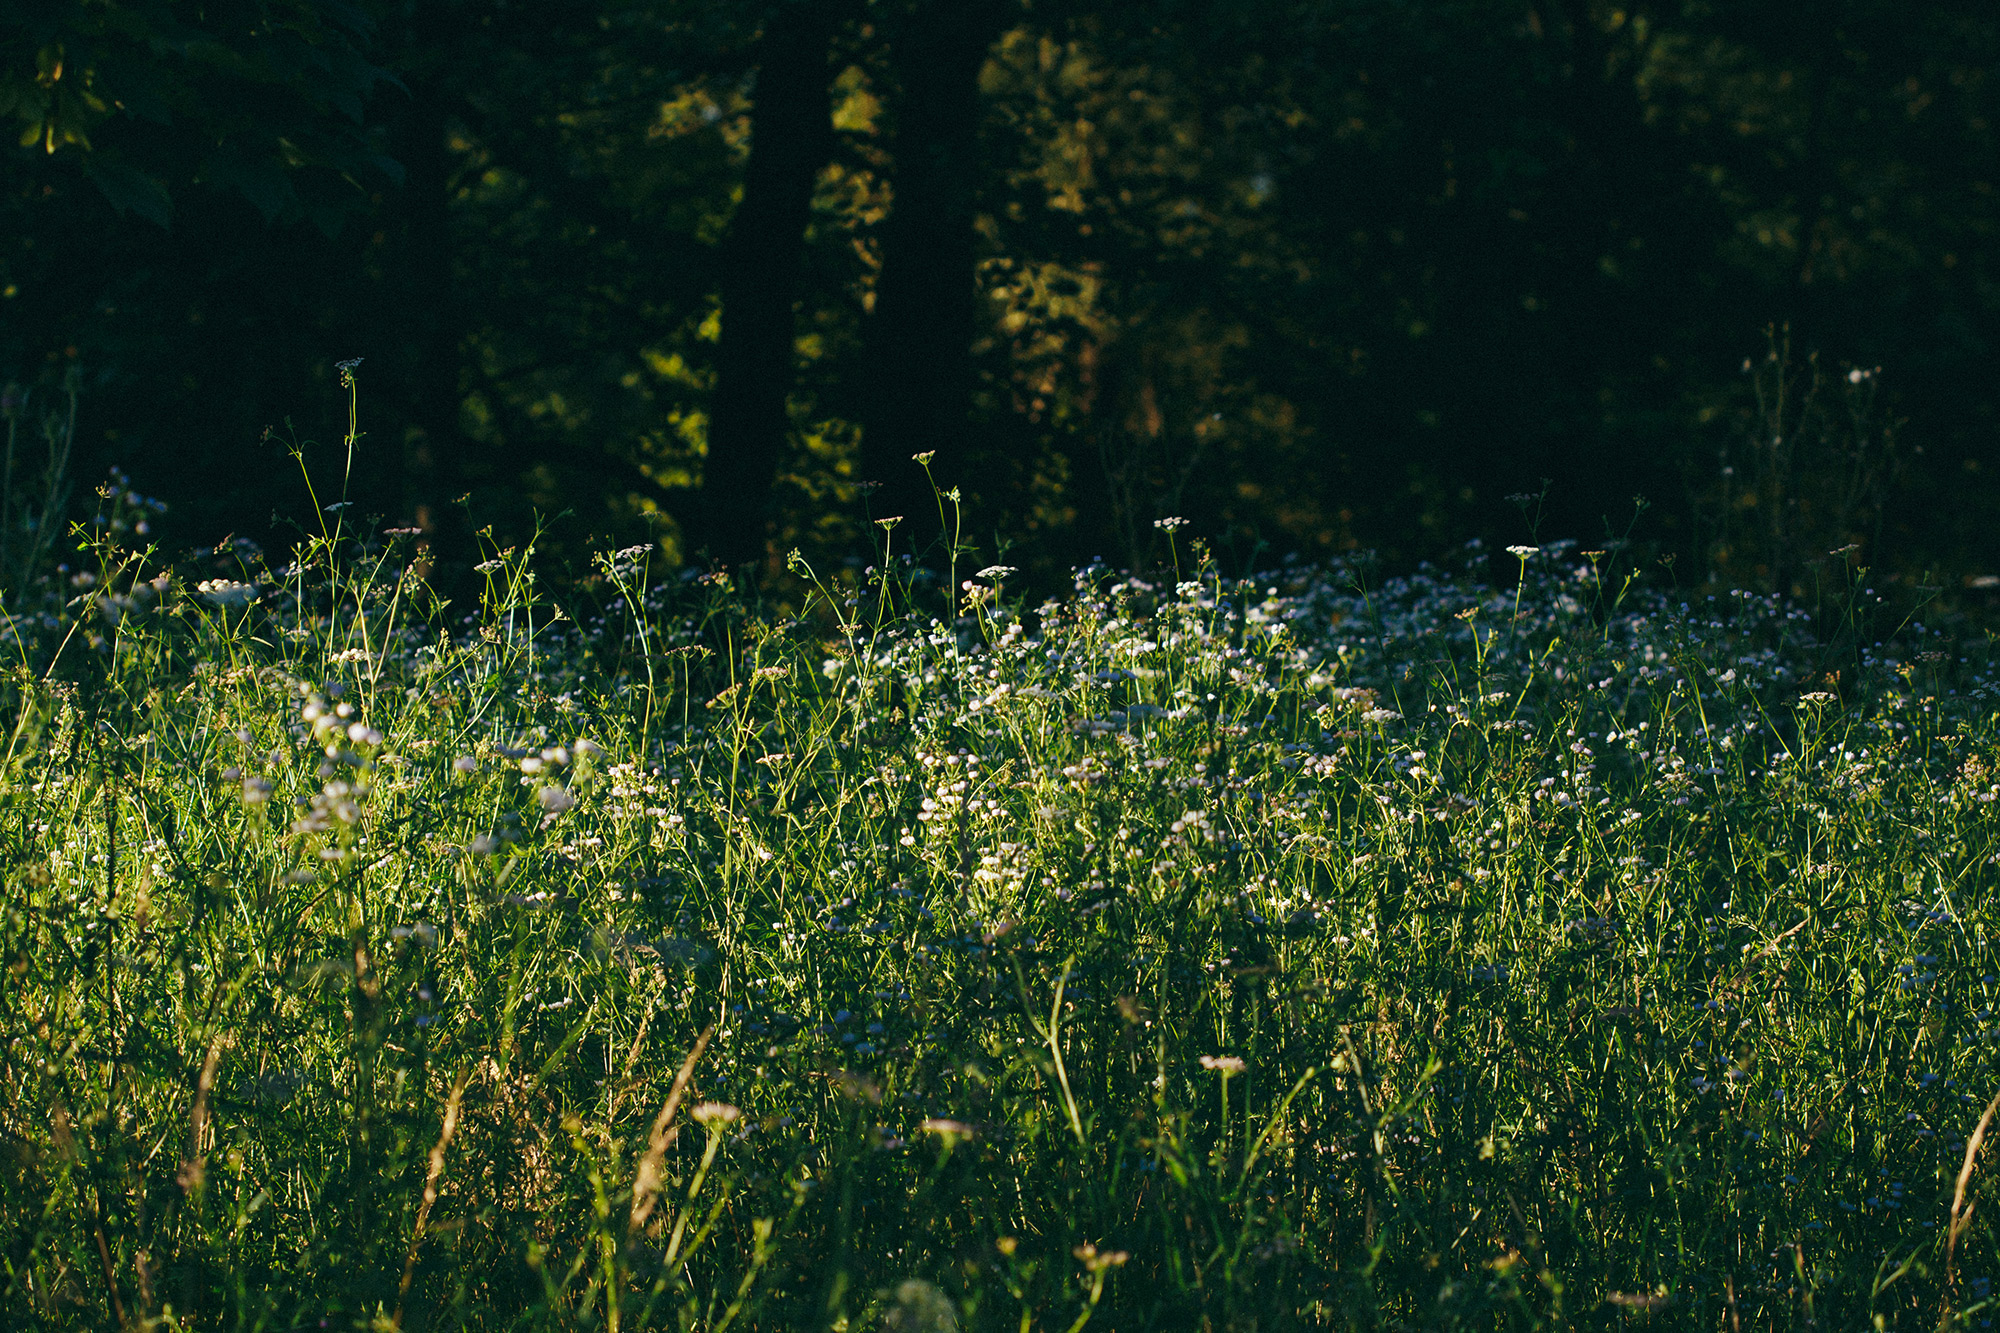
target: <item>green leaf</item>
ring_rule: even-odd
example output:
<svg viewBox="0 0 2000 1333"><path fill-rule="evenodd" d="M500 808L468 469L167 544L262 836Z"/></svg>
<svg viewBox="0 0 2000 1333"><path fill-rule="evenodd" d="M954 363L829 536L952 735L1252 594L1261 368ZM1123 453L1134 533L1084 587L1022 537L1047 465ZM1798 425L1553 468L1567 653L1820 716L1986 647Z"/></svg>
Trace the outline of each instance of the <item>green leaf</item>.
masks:
<svg viewBox="0 0 2000 1333"><path fill-rule="evenodd" d="M171 228L172 202L166 186L158 179L132 167L113 162L94 161L85 166L86 173L119 214L134 212L166 230Z"/></svg>
<svg viewBox="0 0 2000 1333"><path fill-rule="evenodd" d="M285 170L275 162L254 160L229 146L215 155L201 173L210 183L233 189L254 205L268 222L295 215L300 208L300 200Z"/></svg>

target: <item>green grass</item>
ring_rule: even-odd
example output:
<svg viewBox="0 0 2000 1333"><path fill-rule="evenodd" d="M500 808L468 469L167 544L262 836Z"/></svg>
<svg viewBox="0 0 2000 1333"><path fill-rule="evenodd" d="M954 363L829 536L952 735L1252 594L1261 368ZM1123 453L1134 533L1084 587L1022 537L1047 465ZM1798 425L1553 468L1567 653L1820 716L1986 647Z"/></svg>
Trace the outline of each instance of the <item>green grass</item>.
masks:
<svg viewBox="0 0 2000 1333"><path fill-rule="evenodd" d="M536 590L528 553L495 556L478 611L437 605L400 548L340 540L274 572L243 548L161 573L108 551L41 658L22 644L0 814L5 863L0 1320L13 1328L799 1329L1818 1328L1985 1326L1996 1259L1990 1167L1975 1161L1956 1214L1953 1193L1996 1075L1996 676L1986 656L1909 626L1874 648L1859 614L1821 620L1770 599L1649 594L1611 559L1555 548L1524 555L1513 587L1438 570L1372 584L1359 564L1224 579L1205 558L1158 582L1083 570L1072 595L1033 609L976 591L943 623L937 577L900 558L823 581L791 618L764 616L714 579L651 578L643 552L607 558L564 613Z"/></svg>

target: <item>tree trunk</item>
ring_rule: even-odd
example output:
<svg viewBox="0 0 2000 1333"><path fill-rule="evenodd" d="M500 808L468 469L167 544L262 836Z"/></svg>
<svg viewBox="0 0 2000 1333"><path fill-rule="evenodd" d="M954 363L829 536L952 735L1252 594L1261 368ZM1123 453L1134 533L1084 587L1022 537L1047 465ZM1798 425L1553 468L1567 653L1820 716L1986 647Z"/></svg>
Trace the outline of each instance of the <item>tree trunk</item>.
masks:
<svg viewBox="0 0 2000 1333"><path fill-rule="evenodd" d="M466 489L465 444L459 421L462 401L459 353L460 316L453 283L453 252L449 206L448 112L437 92L420 92L411 112L411 139L405 150L404 253L406 276L401 295L407 315L411 415L407 462L411 478L409 516L424 530L437 555L450 560L460 555L469 535L456 500Z"/></svg>
<svg viewBox="0 0 2000 1333"><path fill-rule="evenodd" d="M898 545L913 542L920 551L939 536L937 501L914 454L936 451L932 469L943 489L968 479L965 440L973 379L970 350L976 330L975 222L981 106L978 77L989 50L1019 10L1012 0L930 0L912 16L893 53L900 93L896 106L892 211L882 232L882 260L867 337L864 368L862 473L881 485L869 503L875 517L903 516Z"/></svg>
<svg viewBox="0 0 2000 1333"><path fill-rule="evenodd" d="M773 482L788 433L787 398L795 372L795 306L800 290L805 235L814 185L834 146L828 56L839 7L820 0L801 0L780 7L765 26L755 87L751 151L744 188L721 259L722 336L716 355L717 387L710 420L699 516L690 537L728 568L765 559Z"/></svg>
<svg viewBox="0 0 2000 1333"><path fill-rule="evenodd" d="M459 108L459 69L468 55L459 7L440 0L410 6L393 35L400 46L397 63L409 93L384 95L394 114L390 152L405 170L402 183L381 209L383 251L369 308L369 335L336 350L341 355L365 355L360 371L361 454L370 464L355 466L356 513L383 513L392 524L419 526L431 548L431 562L450 571L468 562L471 534L455 500L468 489L466 443L459 425L463 394L459 348L465 319L454 281L455 252L451 213L452 167L449 139Z"/></svg>

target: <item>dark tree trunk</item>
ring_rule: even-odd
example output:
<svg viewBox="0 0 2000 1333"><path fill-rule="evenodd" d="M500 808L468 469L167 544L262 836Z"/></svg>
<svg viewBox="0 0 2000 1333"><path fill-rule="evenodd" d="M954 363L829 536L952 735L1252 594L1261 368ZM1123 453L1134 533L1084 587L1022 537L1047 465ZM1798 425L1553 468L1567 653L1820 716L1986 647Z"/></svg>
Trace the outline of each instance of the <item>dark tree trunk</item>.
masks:
<svg viewBox="0 0 2000 1333"><path fill-rule="evenodd" d="M970 351L976 328L975 221L981 103L977 77L990 49L1019 9L1011 0L926 0L894 45L894 63L900 91L896 106L892 212L882 231L882 262L865 344L862 476L881 485L869 502L875 517L903 516L898 542L926 546L939 535L937 502L913 454L936 451L932 470L945 490L967 479L964 445L973 379Z"/></svg>
<svg viewBox="0 0 2000 1333"><path fill-rule="evenodd" d="M755 89L751 149L743 192L721 259L722 328L716 359L717 387L709 427L707 456L692 543L729 568L765 558L773 482L788 432L786 399L794 378L795 306L801 285L804 242L815 181L834 150L828 50L841 7L821 0L799 0L776 11L763 33Z"/></svg>
<svg viewBox="0 0 2000 1333"><path fill-rule="evenodd" d="M459 7L437 0L410 5L400 32L407 100L396 94L392 153L404 169L404 181L383 212L388 249L381 262L374 337L342 354L369 353L360 371L363 456L389 463L365 469L373 491L363 503L397 523L422 527L434 563L449 574L465 563L471 537L456 499L468 489L466 443L459 424L463 399L460 352L464 316L454 280L455 252L451 214L452 166L449 140L458 106L455 81L466 52Z"/></svg>
<svg viewBox="0 0 2000 1333"><path fill-rule="evenodd" d="M459 424L462 399L459 354L460 317L452 279L453 261L449 213L450 165L446 140L449 118L441 97L421 92L412 111L412 134L405 161L407 173L404 199L406 280L402 294L409 317L411 426L407 461L411 476L411 516L444 557L456 557L467 536L457 499L466 489L464 438Z"/></svg>

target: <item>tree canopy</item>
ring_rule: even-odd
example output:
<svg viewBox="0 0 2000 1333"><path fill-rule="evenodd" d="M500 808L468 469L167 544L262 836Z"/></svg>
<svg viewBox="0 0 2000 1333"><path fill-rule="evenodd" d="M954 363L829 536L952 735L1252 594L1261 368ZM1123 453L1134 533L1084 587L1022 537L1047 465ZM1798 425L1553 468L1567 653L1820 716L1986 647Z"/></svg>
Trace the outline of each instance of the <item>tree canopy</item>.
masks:
<svg viewBox="0 0 2000 1333"><path fill-rule="evenodd" d="M2000 560L1991 524L2000 308L1994 253L1998 12L1972 0L1927 5L1455 0L808 0L462 4L452 0L37 0L0 16L0 108L18 129L0 209L0 374L32 387L83 369L77 468L123 470L170 503L173 540L279 534L303 491L267 427L333 438L339 361L362 357L357 507L428 531L442 561L465 560L480 528L505 541L556 515L553 543L660 541L675 557L780 566L784 552L849 553L888 515L919 545L939 534L930 478L962 495L967 537L1044 577L1094 555L1143 565L1164 550L1157 519L1180 516L1240 552L1369 548L1418 559L1470 537L1641 538L1723 578L1787 585L1827 548L1858 540L1885 566L1978 579Z"/></svg>

